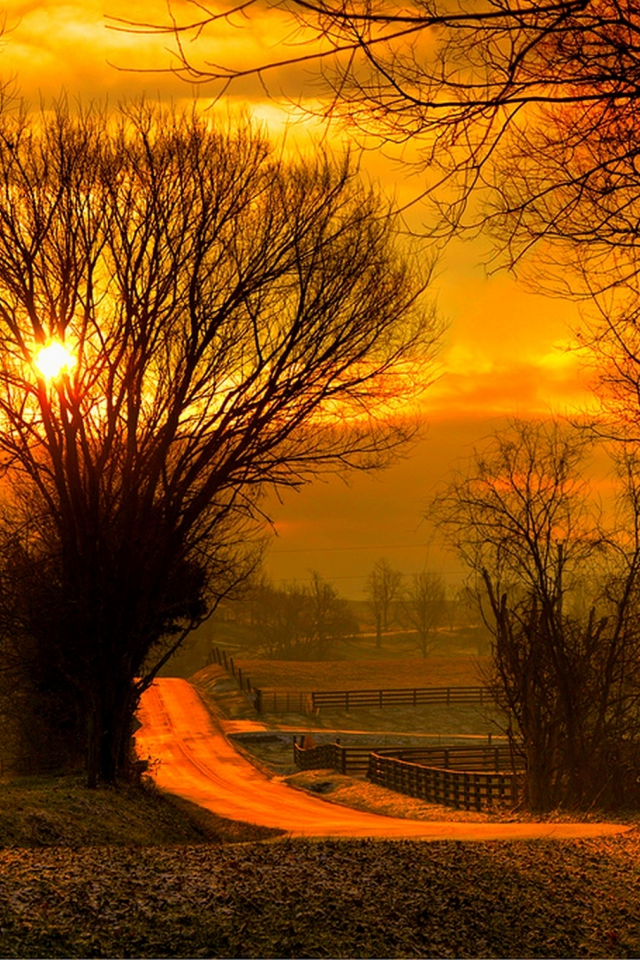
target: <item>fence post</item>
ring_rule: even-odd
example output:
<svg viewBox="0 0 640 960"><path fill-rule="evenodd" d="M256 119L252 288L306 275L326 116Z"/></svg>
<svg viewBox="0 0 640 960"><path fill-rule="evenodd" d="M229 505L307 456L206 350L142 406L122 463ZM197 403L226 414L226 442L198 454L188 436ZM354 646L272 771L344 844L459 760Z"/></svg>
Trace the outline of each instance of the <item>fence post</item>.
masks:
<svg viewBox="0 0 640 960"><path fill-rule="evenodd" d="M228 661L231 672L235 679L236 673L235 666L233 657L229 657Z"/></svg>
<svg viewBox="0 0 640 960"><path fill-rule="evenodd" d="M262 713L262 692L260 688L254 688L255 700L255 706L257 713Z"/></svg>
<svg viewBox="0 0 640 960"><path fill-rule="evenodd" d="M243 687L243 683L242 672L241 668L237 668L237 678L241 691Z"/></svg>
<svg viewBox="0 0 640 960"><path fill-rule="evenodd" d="M223 649L222 654L224 662L224 666L225 670L228 670L228 663L226 653Z"/></svg>

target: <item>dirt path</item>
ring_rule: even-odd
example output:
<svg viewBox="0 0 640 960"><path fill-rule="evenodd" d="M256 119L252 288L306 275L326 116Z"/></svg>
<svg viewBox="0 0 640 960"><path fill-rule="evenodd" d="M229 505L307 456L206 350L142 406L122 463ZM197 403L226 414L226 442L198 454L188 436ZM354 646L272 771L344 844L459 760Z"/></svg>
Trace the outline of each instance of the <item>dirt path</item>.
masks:
<svg viewBox="0 0 640 960"><path fill-rule="evenodd" d="M190 800L224 817L287 830L293 836L406 838L475 840L518 839L550 837L563 839L609 835L629 830L625 825L584 823L494 823L431 822L396 819L349 809L312 797L265 776L235 750L212 719L196 691L184 679L164 678L156 681L143 697L138 715L142 725L136 736L139 755L160 761L153 777L161 788Z"/></svg>

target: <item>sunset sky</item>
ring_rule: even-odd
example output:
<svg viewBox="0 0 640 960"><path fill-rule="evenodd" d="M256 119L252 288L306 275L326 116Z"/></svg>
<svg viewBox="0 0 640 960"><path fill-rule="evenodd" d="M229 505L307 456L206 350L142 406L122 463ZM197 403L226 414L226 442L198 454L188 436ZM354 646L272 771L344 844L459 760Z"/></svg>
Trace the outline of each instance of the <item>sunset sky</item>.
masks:
<svg viewBox="0 0 640 960"><path fill-rule="evenodd" d="M427 564L453 581L460 575L454 559L441 553L423 519L425 500L460 459L507 414L530 415L560 414L586 404L589 396L575 355L566 351L579 320L575 305L528 293L505 273L487 277L481 260L488 254L485 241L452 244L439 264L432 291L448 327L440 359L438 378L425 401L428 423L425 439L400 464L374 477L354 475L349 487L338 480L317 484L299 494L287 494L283 505L274 501L270 508L278 533L268 557L268 571L275 579L304 579L313 568L334 582L342 594L358 598L373 562L383 556L408 575ZM215 91L207 85L191 88L170 74L131 73L127 68L163 67L170 64L169 39L136 36L107 29L105 15L158 21L167 12L163 0L145 0L134 4L120 0L84 0L75 4L50 1L6 4L7 25L0 63L3 81L14 79L16 88L34 106L62 93L87 101L108 96L110 103L142 94L179 103L195 96L208 106ZM228 62L259 55L282 34L263 22L258 30L234 29L218 37L205 37L198 48L199 57ZM233 91L231 110L248 107L278 136L290 116L253 81ZM370 152L363 163L369 176L379 178L403 203L419 191L419 179L406 177L406 169ZM304 96L317 97L318 92L305 75L285 78ZM308 149L310 125L297 124L287 136ZM408 215L410 226L419 229L427 214L418 205ZM176 13L186 10L185 5L176 4Z"/></svg>

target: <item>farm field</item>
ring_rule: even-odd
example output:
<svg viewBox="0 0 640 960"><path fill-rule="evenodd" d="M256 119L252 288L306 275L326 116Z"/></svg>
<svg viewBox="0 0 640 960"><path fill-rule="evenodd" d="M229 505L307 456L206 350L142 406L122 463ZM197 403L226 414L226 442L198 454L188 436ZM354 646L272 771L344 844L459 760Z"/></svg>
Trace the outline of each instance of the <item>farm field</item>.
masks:
<svg viewBox="0 0 640 960"><path fill-rule="evenodd" d="M298 691L427 687L448 686L482 686L480 671L488 666L490 658L467 655L450 656L434 656L429 658L340 661L315 661L311 662L246 659L238 658L233 661L251 681L254 686L294 690Z"/></svg>

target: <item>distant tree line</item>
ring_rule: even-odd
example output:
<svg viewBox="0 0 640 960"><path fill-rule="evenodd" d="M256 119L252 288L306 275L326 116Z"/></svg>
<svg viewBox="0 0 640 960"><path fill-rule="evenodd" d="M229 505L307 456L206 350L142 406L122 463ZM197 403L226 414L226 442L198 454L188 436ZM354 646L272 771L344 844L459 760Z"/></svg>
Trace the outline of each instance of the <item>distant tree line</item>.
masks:
<svg viewBox="0 0 640 960"><path fill-rule="evenodd" d="M318 571L311 571L309 580L278 585L263 574L250 592L248 621L252 636L251 648L266 658L323 660L340 650L341 642L358 636L366 625L351 603L339 595L334 585L322 578ZM426 658L437 646L439 638L438 631L444 623L451 620L449 606L460 606L457 597L448 598L444 582L440 574L425 570L412 576L407 584L404 574L383 558L375 563L365 585L366 607L374 626L375 648L381 648L384 634L394 626L404 639L410 638L421 655Z"/></svg>

